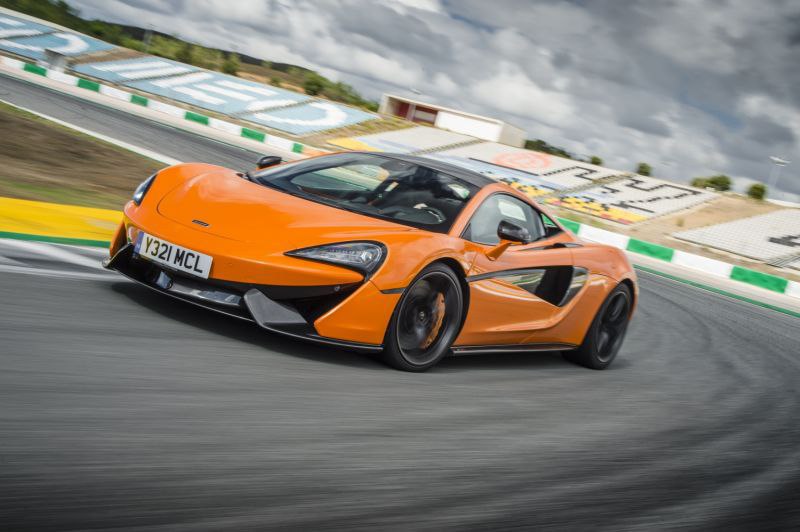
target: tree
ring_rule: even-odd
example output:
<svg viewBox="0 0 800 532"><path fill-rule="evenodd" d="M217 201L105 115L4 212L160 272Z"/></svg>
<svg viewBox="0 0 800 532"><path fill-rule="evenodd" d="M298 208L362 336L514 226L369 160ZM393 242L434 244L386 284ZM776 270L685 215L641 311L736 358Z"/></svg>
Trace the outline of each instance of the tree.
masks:
<svg viewBox="0 0 800 532"><path fill-rule="evenodd" d="M767 188L764 184L760 183L755 183L749 187L747 191L747 195L751 198L758 200L763 200L766 196L767 192Z"/></svg>
<svg viewBox="0 0 800 532"><path fill-rule="evenodd" d="M184 42L178 50L175 56L175 59L180 62L187 64L194 64L195 58L195 48L193 44L186 42Z"/></svg>
<svg viewBox="0 0 800 532"><path fill-rule="evenodd" d="M590 158L589 163L598 166L602 166L603 164L603 160L601 157L594 155L593 154Z"/></svg>
<svg viewBox="0 0 800 532"><path fill-rule="evenodd" d="M652 172L652 167L648 164L644 162L640 162L637 167L636 173L643 176L650 176Z"/></svg>
<svg viewBox="0 0 800 532"><path fill-rule="evenodd" d="M231 75L237 75L238 71L240 67L240 62L238 54L233 52L227 54L227 56L222 65L222 72Z"/></svg>
<svg viewBox="0 0 800 532"><path fill-rule="evenodd" d="M572 159L572 155L562 148L551 145L545 141L540 139L533 140L526 140L524 147L526 149L547 153L566 158Z"/></svg>
<svg viewBox="0 0 800 532"><path fill-rule="evenodd" d="M718 191L727 191L731 189L731 180L729 176L720 174L710 177L707 182L710 187Z"/></svg>
<svg viewBox="0 0 800 532"><path fill-rule="evenodd" d="M316 73L312 72L307 74L304 81L303 87L307 95L308 94L314 96L318 95L326 86L326 81L323 77Z"/></svg>
<svg viewBox="0 0 800 532"><path fill-rule="evenodd" d="M719 191L727 191L731 189L732 182L729 176L721 174L708 177L696 177L691 181L691 185L700 188L710 188Z"/></svg>
<svg viewBox="0 0 800 532"><path fill-rule="evenodd" d="M89 32L94 36L113 44L121 45L123 36L121 27L117 25L114 25L96 20L89 22Z"/></svg>

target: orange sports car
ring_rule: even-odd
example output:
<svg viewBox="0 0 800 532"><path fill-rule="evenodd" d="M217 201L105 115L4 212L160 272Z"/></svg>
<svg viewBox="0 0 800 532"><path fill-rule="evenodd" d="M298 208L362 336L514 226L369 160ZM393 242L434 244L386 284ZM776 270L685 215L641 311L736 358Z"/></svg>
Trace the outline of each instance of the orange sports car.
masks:
<svg viewBox="0 0 800 532"><path fill-rule="evenodd" d="M284 163L277 157L263 157L255 171L243 173L207 164L181 164L159 171L138 186L112 242L106 266L154 290L209 309L254 322L272 332L339 347L380 354L395 369L425 371L449 353L487 353L509 351L563 351L566 358L589 368L605 369L619 352L638 294L635 275L622 250L579 240L521 192L478 173L427 158L403 155L350 152Z"/></svg>

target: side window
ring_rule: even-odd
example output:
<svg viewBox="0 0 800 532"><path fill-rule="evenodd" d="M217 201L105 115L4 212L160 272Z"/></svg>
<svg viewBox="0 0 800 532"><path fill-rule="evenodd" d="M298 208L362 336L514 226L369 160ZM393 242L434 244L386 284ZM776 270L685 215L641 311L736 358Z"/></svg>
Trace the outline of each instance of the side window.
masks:
<svg viewBox="0 0 800 532"><path fill-rule="evenodd" d="M562 232L561 228L551 219L546 215L542 213L541 216L543 223L545 231L546 236L550 237L559 233Z"/></svg>
<svg viewBox="0 0 800 532"><path fill-rule="evenodd" d="M501 221L505 220L527 229L531 236L532 240L537 240L545 236L545 229L542 219L537 211L529 205L511 196L503 194L496 194L487 198L476 210L462 236L466 239L474 242L489 245L495 245L499 243L499 238L497 234L497 228Z"/></svg>
<svg viewBox="0 0 800 532"><path fill-rule="evenodd" d="M338 195L355 190L360 191L373 189L388 176L388 172L379 166L370 164L353 164L321 169L296 175L290 179L291 183L299 187Z"/></svg>

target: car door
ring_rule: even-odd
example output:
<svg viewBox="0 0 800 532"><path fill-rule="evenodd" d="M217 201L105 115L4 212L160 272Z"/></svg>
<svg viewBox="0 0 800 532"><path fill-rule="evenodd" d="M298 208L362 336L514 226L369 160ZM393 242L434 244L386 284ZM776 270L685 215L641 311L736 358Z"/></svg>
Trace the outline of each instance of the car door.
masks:
<svg viewBox="0 0 800 532"><path fill-rule="evenodd" d="M552 326L557 321L562 309L559 305L563 302L574 274L572 252L561 230L533 206L509 194L496 193L487 197L474 213L462 234L463 238L475 244L479 250L468 274L469 296L470 300L468 314L456 345L498 345L530 343L538 330ZM497 257L493 256L500 242L497 232L499 224L503 219L527 230L531 237L530 243L511 245Z"/></svg>

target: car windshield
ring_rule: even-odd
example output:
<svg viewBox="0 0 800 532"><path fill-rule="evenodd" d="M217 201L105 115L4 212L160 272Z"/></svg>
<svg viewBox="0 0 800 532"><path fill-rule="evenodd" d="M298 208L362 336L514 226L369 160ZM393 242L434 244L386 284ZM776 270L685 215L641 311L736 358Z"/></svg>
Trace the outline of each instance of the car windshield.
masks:
<svg viewBox="0 0 800 532"><path fill-rule="evenodd" d="M313 201L362 214L432 231L446 233L462 209L477 190L476 186L433 169L413 163L380 155L351 153L326 156L269 168L253 173L251 178L256 182Z"/></svg>

